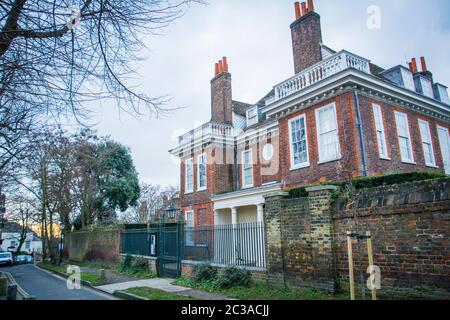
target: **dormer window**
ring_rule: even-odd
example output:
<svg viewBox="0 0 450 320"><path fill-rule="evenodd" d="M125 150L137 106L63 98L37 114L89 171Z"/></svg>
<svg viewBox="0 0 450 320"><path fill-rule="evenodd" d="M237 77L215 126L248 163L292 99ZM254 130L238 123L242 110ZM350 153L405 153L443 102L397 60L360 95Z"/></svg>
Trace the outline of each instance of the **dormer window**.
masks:
<svg viewBox="0 0 450 320"><path fill-rule="evenodd" d="M421 94L430 98L434 98L434 95L431 81L425 77L421 75L416 75L414 78L415 85L416 87L416 91Z"/></svg>
<svg viewBox="0 0 450 320"><path fill-rule="evenodd" d="M415 87L413 75L411 71L405 68L400 69L402 70L401 72L403 80L403 84L406 89L413 91L415 91Z"/></svg>
<svg viewBox="0 0 450 320"><path fill-rule="evenodd" d="M248 111L247 109L247 127L251 126L258 123L258 107L256 106L252 108L251 107Z"/></svg>
<svg viewBox="0 0 450 320"><path fill-rule="evenodd" d="M435 83L433 86L434 94L435 98L440 101L442 102L450 105L450 101L447 89L447 87L438 83Z"/></svg>

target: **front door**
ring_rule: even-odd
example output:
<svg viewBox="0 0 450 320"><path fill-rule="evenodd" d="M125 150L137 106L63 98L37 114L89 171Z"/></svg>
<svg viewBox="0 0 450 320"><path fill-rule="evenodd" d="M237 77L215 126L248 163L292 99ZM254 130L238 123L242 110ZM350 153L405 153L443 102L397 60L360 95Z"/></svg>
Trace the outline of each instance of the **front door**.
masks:
<svg viewBox="0 0 450 320"><path fill-rule="evenodd" d="M449 132L447 128L442 127L438 126L437 128L440 146L443 160L444 164L445 172L446 174L450 174L450 141Z"/></svg>

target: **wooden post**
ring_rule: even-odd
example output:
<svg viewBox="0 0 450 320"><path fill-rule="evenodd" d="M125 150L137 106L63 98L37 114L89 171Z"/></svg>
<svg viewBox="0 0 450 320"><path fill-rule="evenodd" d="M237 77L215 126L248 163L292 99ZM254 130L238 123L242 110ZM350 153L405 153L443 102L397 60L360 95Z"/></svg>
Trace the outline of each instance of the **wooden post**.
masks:
<svg viewBox="0 0 450 320"><path fill-rule="evenodd" d="M370 275L370 279L374 279L372 277L375 271L373 267L374 265L373 256L372 245L371 232L369 231L366 232L367 240L367 246L368 256L370 271L371 271ZM372 283L371 294L372 292L372 300L377 300L376 289L375 285L376 284Z"/></svg>
<svg viewBox="0 0 450 320"><path fill-rule="evenodd" d="M352 241L351 232L347 232L348 255L349 273L350 293L351 300L355 300L355 296L354 277L353 260L352 245Z"/></svg>

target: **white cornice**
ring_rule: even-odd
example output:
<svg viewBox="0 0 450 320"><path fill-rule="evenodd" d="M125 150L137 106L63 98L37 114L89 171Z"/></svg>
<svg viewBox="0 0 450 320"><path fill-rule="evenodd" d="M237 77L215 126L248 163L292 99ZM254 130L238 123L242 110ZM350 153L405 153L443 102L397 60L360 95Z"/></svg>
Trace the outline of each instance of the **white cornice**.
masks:
<svg viewBox="0 0 450 320"><path fill-rule="evenodd" d="M317 103L322 100L338 95L348 89L349 85L365 92L366 94L410 110L428 115L447 123L450 123L450 107L438 101L394 85L386 81L381 80L373 76L352 69L348 69L310 87L267 106L262 108L265 113L270 117L279 117L310 106Z"/></svg>

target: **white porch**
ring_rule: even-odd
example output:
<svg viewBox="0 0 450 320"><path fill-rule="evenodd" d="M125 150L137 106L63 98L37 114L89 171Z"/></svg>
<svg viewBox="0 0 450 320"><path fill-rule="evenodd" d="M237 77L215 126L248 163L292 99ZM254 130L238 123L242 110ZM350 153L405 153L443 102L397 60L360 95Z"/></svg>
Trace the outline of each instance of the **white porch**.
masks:
<svg viewBox="0 0 450 320"><path fill-rule="evenodd" d="M280 191L281 187L279 184L272 184L258 188L254 188L212 197L214 205L214 222L215 226L214 247L214 261L221 264L265 268L265 243L264 220L264 206L265 200L264 196L273 192Z"/></svg>

